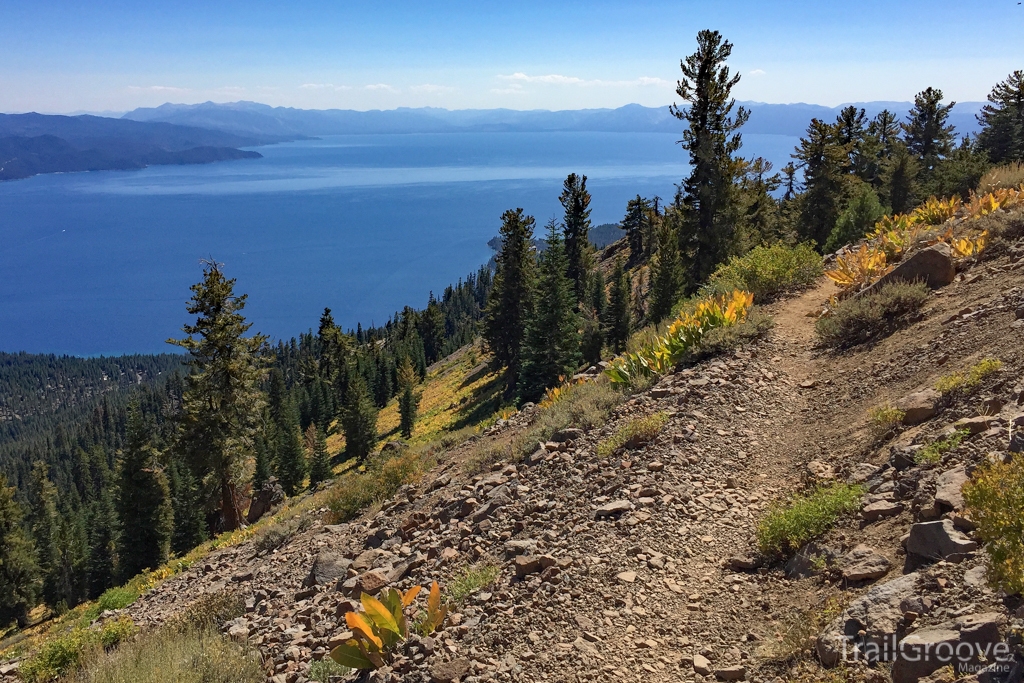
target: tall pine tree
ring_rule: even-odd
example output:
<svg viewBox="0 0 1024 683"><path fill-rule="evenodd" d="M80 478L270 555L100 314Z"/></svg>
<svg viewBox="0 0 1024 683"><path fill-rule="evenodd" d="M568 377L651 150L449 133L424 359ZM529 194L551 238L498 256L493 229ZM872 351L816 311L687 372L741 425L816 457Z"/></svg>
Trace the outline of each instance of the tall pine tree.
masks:
<svg viewBox="0 0 1024 683"><path fill-rule="evenodd" d="M27 623L29 611L34 607L39 597L41 586L38 567L32 542L22 528L22 511L14 497L14 489L8 486L4 475L0 473L0 629L5 627L12 621L16 621L20 627Z"/></svg>
<svg viewBox="0 0 1024 683"><path fill-rule="evenodd" d="M988 97L988 102L977 117L982 129L978 137L979 145L986 151L992 163L1024 162L1024 70L1016 70L1004 80L995 85Z"/></svg>
<svg viewBox="0 0 1024 683"><path fill-rule="evenodd" d="M819 249L823 248L845 204L847 187L848 154L846 148L839 142L837 126L812 118L805 137L800 139L800 144L793 155L803 169L805 192L801 200L801 208L796 231L801 240L816 242Z"/></svg>
<svg viewBox="0 0 1024 683"><path fill-rule="evenodd" d="M165 562L169 554L173 525L173 515L167 478L158 461L158 454L152 443L151 430L135 403L129 409L126 442L123 450L118 481L118 498L117 505L120 519L121 531L118 541L119 574L125 581L146 569L155 569Z"/></svg>
<svg viewBox="0 0 1024 683"><path fill-rule="evenodd" d="M522 372L519 380L518 393L521 401L536 401L546 389L556 385L561 377L571 376L581 363L579 326L580 322L575 312L575 298L572 282L567 275L567 261L564 244L553 219L548 225L547 248L540 260L537 291L524 342Z"/></svg>
<svg viewBox="0 0 1024 683"><path fill-rule="evenodd" d="M671 113L688 124L683 134L682 146L689 153L691 173L683 182L686 212L680 240L689 266L688 278L691 288L706 280L719 264L726 260L731 250L737 221L734 183L736 166L733 156L741 146L741 137L738 131L749 118L749 111L739 106L733 115L735 101L731 96L732 89L740 80L739 74L732 75L726 63L733 46L716 31L702 30L697 34L698 50L680 63L683 76L677 83L676 93L690 106L682 107L672 104Z"/></svg>
<svg viewBox="0 0 1024 683"><path fill-rule="evenodd" d="M370 396L365 381L359 373L352 373L353 377L349 384L346 400L341 419L346 441L346 452L348 456L362 462L371 454L377 442L377 409Z"/></svg>
<svg viewBox="0 0 1024 683"><path fill-rule="evenodd" d="M649 313L651 322L659 322L670 314L681 293L683 283L681 265L678 249L678 240L667 221L661 221L657 230L657 246L651 265L651 303Z"/></svg>
<svg viewBox="0 0 1024 683"><path fill-rule="evenodd" d="M910 111L907 122L903 124L904 138L908 149L918 162L922 179L930 179L932 173L940 161L952 151L954 137L954 126L947 124L948 116L956 102L950 102L947 106L941 103L943 96L942 90L929 87L915 96L914 106Z"/></svg>
<svg viewBox="0 0 1024 683"><path fill-rule="evenodd" d="M590 210L591 195L586 188L587 177L570 173L563 184L563 190L559 198L564 210L563 225L565 250L567 262L566 273L573 284L574 292L577 302L585 299L590 267L590 249L589 236L591 208Z"/></svg>
<svg viewBox="0 0 1024 683"><path fill-rule="evenodd" d="M188 313L197 316L195 323L182 326L187 338L167 340L171 344L182 347L188 352L191 372L187 378L183 400L184 450L190 456L195 470L211 474L210 480L216 490L209 491L211 499L219 499L221 526L226 530L237 529L242 522L242 503L240 489L252 480L248 466L255 454L255 440L264 403L260 385L264 377L264 361L259 351L268 338L263 335L244 336L251 327L242 313L248 296L234 294L235 280L226 278L219 263L204 261L203 280L191 287L193 295L187 306Z"/></svg>
<svg viewBox="0 0 1024 683"><path fill-rule="evenodd" d="M322 429L314 427L316 430L316 436L314 445L310 460L310 465L309 486L312 488L325 481L329 480L333 477L333 473L331 465L331 459L327 449L326 432Z"/></svg>
<svg viewBox="0 0 1024 683"><path fill-rule="evenodd" d="M280 422L276 425L277 443L276 475L282 488L287 495L294 495L301 489L307 473L307 463L300 436L300 428L296 410L293 403L289 401L280 413Z"/></svg>
<svg viewBox="0 0 1024 683"><path fill-rule="evenodd" d="M522 209L507 210L503 215L500 233L501 249L496 258L497 266L484 320L483 336L496 361L507 368L506 379L508 393L513 392L518 382L521 362L520 354L525 331L525 324L530 313L535 274L535 265L532 245L534 218L524 214Z"/></svg>
<svg viewBox="0 0 1024 683"><path fill-rule="evenodd" d="M610 297L605 317L605 341L617 354L624 350L631 330L632 288L629 275L621 258L616 260L614 272L612 278Z"/></svg>

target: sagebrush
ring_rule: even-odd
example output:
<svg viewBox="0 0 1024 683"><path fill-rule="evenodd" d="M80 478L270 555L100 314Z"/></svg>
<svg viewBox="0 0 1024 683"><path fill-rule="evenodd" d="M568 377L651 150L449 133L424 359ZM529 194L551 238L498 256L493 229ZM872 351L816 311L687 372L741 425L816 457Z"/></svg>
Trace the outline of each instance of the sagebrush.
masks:
<svg viewBox="0 0 1024 683"><path fill-rule="evenodd" d="M885 284L874 291L839 301L827 314L816 321L815 330L823 345L838 348L853 346L889 334L900 326L908 317L922 306L928 297L928 287L922 283L893 282Z"/></svg>

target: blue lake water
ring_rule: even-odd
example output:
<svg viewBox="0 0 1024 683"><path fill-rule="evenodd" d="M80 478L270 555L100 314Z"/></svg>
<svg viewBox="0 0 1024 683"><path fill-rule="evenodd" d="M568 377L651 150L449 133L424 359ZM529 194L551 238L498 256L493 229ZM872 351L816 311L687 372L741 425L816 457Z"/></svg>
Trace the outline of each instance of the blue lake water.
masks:
<svg viewBox="0 0 1024 683"><path fill-rule="evenodd" d="M618 221L634 195L670 197L687 168L676 135L595 133L460 133L456 134L335 136L258 148L265 158L196 166L157 166L138 171L46 175L0 184L0 350L92 355L168 351L163 340L180 334L190 287L201 275L199 260L213 256L238 283L236 291L250 294L246 313L256 329L275 338L289 338L316 325L323 307L330 306L337 321L345 327L382 322L406 304L423 307L431 290L437 293L490 259L487 240L497 234L503 210L519 206L537 218L538 226L562 212L557 200L565 176L571 172L587 174L595 224ZM785 136L746 135L743 155L766 157L780 167L787 162L797 139Z"/></svg>

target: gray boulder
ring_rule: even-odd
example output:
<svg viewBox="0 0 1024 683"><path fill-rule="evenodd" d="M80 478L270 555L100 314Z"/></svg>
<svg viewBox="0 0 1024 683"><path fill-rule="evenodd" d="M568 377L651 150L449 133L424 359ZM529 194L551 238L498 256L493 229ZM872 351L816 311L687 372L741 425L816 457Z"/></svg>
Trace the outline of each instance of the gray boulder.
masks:
<svg viewBox="0 0 1024 683"><path fill-rule="evenodd" d="M302 584L308 587L328 584L346 576L347 571L353 562L336 552L324 550L319 553L314 561L309 574Z"/></svg>
<svg viewBox="0 0 1024 683"><path fill-rule="evenodd" d="M872 548L862 543L838 560L838 566L844 578L848 581L854 582L880 579L887 574L891 566L891 562Z"/></svg>
<svg viewBox="0 0 1024 683"><path fill-rule="evenodd" d="M937 415L942 399L942 395L931 387L909 394L896 403L896 407L904 411L903 424L908 425L915 425L926 421Z"/></svg>
<svg viewBox="0 0 1024 683"><path fill-rule="evenodd" d="M903 612L900 607L902 602L913 598L919 574L911 573L886 582L875 585L857 599L818 636L816 643L816 651L820 661L827 667L837 666L845 653L848 657L856 655L863 659L867 656L864 647L871 644L881 649L886 641L891 645L893 636L902 636L903 622Z"/></svg>
<svg viewBox="0 0 1024 683"><path fill-rule="evenodd" d="M923 558L935 560L941 559L958 560L978 549L978 544L956 529L952 521L947 519L917 523L912 526L906 545L907 552Z"/></svg>
<svg viewBox="0 0 1024 683"><path fill-rule="evenodd" d="M888 283L922 281L930 288L937 289L952 283L956 275L955 268L950 247L943 243L937 243L926 248L916 251L896 265L894 269L881 278L868 289L874 290Z"/></svg>
<svg viewBox="0 0 1024 683"><path fill-rule="evenodd" d="M952 510L961 510L964 506L962 487L968 480L965 468L961 466L947 471L941 474L936 481L936 487L935 502L945 509Z"/></svg>

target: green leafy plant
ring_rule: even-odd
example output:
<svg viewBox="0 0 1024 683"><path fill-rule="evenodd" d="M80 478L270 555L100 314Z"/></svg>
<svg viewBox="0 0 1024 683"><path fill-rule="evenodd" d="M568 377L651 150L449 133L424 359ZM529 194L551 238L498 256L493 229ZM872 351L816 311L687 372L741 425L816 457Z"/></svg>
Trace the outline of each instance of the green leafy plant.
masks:
<svg viewBox="0 0 1024 683"><path fill-rule="evenodd" d="M992 463L978 469L963 489L968 515L977 526L977 534L984 542L984 548L990 559L989 575L993 583L1010 595L1024 593L1024 457L1018 455L1009 463Z"/></svg>
<svg viewBox="0 0 1024 683"><path fill-rule="evenodd" d="M331 651L330 656L337 664L360 670L370 670L380 668L393 660L398 645L407 639L409 634L409 623L404 610L412 605L421 587L417 585L403 594L393 588L384 591L380 600L364 593L360 597L362 610L345 613L346 623L355 636ZM447 606L441 604L440 590L435 580L432 585L428 598L426 614L416 622L416 630L422 635L429 635L442 625L447 613Z"/></svg>
<svg viewBox="0 0 1024 683"><path fill-rule="evenodd" d="M660 412L643 417L634 419L624 424L617 429L614 434L603 440L597 445L597 456L606 458L619 449L624 447L634 449L645 445L655 438L668 421L668 414Z"/></svg>
<svg viewBox="0 0 1024 683"><path fill-rule="evenodd" d="M958 430L951 435L934 441L918 451L915 456L915 461L920 464L936 464L940 462L943 455L948 452L956 448L969 433L967 430Z"/></svg>
<svg viewBox="0 0 1024 683"><path fill-rule="evenodd" d="M873 407L869 412L869 421L871 430L873 435L876 440L881 440L887 438L896 432L902 424L902 421L906 415L905 411L904 411L887 403Z"/></svg>
<svg viewBox="0 0 1024 683"><path fill-rule="evenodd" d="M331 677L347 677L353 670L349 667L340 665L332 659L328 657L323 659L312 662L309 672L309 679L318 683L329 683Z"/></svg>
<svg viewBox="0 0 1024 683"><path fill-rule="evenodd" d="M963 394L969 393L980 385L982 381L999 371L1002 367L1002 362L994 358L985 358L969 368L966 372L955 372L940 378L936 383L935 387L942 395Z"/></svg>
<svg viewBox="0 0 1024 683"><path fill-rule="evenodd" d="M458 604L477 591L493 584L500 574L500 567L492 563L483 562L465 568L460 574L448 587L446 593L451 603Z"/></svg>
<svg viewBox="0 0 1024 683"><path fill-rule="evenodd" d="M728 295L737 290L751 292L758 301L767 301L786 293L805 288L813 284L823 273L822 259L811 244L803 243L792 247L781 243L768 246L757 246L741 257L734 257L717 268L701 291L702 296L715 296Z"/></svg>
<svg viewBox="0 0 1024 683"><path fill-rule="evenodd" d="M75 627L65 634L47 640L35 654L23 663L19 671L20 676L31 683L40 683L57 680L75 672L90 656L114 647L135 633L134 623L126 617L113 620L108 620L98 629L83 627Z"/></svg>
<svg viewBox="0 0 1024 683"><path fill-rule="evenodd" d="M770 556L780 556L790 554L808 542L819 537L835 524L842 515L851 513L859 509L863 491L860 486L835 483L793 497L786 502L773 505L757 527L757 539L760 552Z"/></svg>

